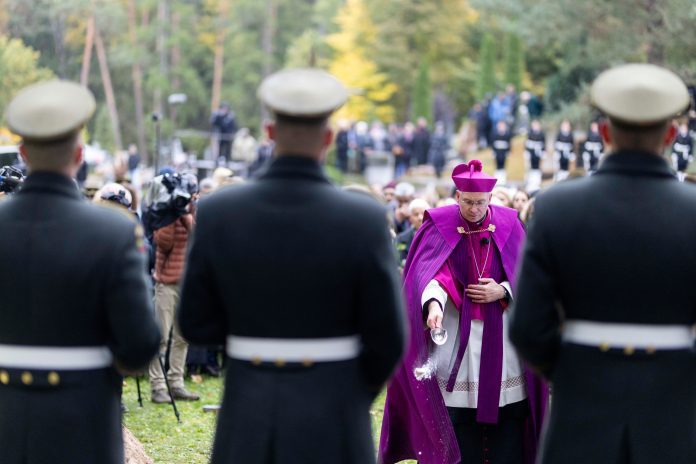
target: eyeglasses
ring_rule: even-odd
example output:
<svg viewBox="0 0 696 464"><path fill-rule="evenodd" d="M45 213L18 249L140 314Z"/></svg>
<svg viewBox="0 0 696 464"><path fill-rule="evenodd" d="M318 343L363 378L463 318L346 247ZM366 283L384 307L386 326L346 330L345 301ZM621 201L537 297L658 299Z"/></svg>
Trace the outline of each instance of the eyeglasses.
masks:
<svg viewBox="0 0 696 464"><path fill-rule="evenodd" d="M470 208L475 207L473 206L481 208L487 206L488 202L488 200L484 200L474 201L466 199L462 199L461 201L460 199L460 203Z"/></svg>

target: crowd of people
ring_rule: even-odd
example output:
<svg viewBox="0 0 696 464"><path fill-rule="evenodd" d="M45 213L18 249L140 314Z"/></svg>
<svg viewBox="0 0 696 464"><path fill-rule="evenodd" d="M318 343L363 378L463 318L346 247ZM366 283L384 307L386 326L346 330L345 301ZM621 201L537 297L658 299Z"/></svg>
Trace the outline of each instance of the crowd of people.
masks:
<svg viewBox="0 0 696 464"><path fill-rule="evenodd" d="M561 123L554 145L558 185L540 193L546 138L536 114L524 122L513 119L514 88L494 99L486 112L492 125L479 141L493 149L497 170L491 177L478 159L460 160L451 173L451 188L445 192L421 191L401 178L415 165L431 164L440 178L449 144L441 124L430 134L425 120L385 129L380 123L339 124L335 157L340 169L363 171L370 157L383 152L395 158L395 180L384 185L334 187L320 167L333 140L329 117L348 100L348 91L336 77L317 69L287 69L264 78L257 95L273 116L266 129L274 148L251 182L223 165L202 178L184 168L161 168L141 192L127 178L139 169L135 149L115 167L116 181L80 194L74 179L84 164L80 133L97 106L86 88L64 81L43 82L22 90L8 105L7 123L22 139L21 154L30 172L23 186L0 202L0 221L7 226L0 250L8 264L0 266L0 290L5 297L0 319L0 463L89 462L124 463L118 404L123 376L148 370L151 402L196 401L200 396L185 386L185 373L219 375L224 360L225 387L212 450L211 463L395 463L410 458L424 464L487 463L542 464L691 463L696 459L696 408L694 356L694 303L696 192L679 182L659 154L671 147L675 171L684 172L694 146L687 124L672 121L690 105L686 86L675 74L652 65L625 65L602 73L592 86L592 103L607 119L593 124L579 149L569 121ZM531 190L508 188L503 174L513 130L524 125ZM253 150L225 104L210 120L220 130L220 156L225 165L237 142ZM386 386L387 394L377 458L373 446L370 405ZM597 174L570 181L572 167ZM681 253L666 253L654 243L672 243ZM606 141L613 149L603 162Z"/></svg>

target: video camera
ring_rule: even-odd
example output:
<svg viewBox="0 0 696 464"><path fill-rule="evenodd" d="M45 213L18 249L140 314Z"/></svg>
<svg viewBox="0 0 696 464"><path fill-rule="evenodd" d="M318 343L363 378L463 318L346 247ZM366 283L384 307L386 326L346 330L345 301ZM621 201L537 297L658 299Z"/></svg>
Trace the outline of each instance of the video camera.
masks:
<svg viewBox="0 0 696 464"><path fill-rule="evenodd" d="M182 175L178 173L166 173L161 176L161 184L167 192L163 196L161 193L157 200L152 206L154 210L164 211L165 210L177 213L180 215L186 214L188 206L192 199L193 194L197 192L197 183L187 175Z"/></svg>
<svg viewBox="0 0 696 464"><path fill-rule="evenodd" d="M153 231L172 223L180 217L190 212L188 207L192 200L193 196L198 190L197 179L193 174L165 173L154 178L149 188L145 192L142 204L142 220L146 235L150 240Z"/></svg>
<svg viewBox="0 0 696 464"><path fill-rule="evenodd" d="M20 169L12 166L3 166L0 170L0 191L9 194L15 193L24 182L25 177Z"/></svg>

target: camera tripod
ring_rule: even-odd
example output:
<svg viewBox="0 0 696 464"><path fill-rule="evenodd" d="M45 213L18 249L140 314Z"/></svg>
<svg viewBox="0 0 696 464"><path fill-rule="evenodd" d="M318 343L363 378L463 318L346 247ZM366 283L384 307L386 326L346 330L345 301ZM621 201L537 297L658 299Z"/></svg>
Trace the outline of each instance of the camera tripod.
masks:
<svg viewBox="0 0 696 464"><path fill-rule="evenodd" d="M166 347L165 354L158 353L157 357L162 371L166 388L171 400L172 407L178 423L181 423L180 414L176 405L176 401L172 393L167 374L168 367L172 341L174 322L172 322L169 332ZM135 376L139 407L143 407L142 397L140 385L140 376Z"/></svg>

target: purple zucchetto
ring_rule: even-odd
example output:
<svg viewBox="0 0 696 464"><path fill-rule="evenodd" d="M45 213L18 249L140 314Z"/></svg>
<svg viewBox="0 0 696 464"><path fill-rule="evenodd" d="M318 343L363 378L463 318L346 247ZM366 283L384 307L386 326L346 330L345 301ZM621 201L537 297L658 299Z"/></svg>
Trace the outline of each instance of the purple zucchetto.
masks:
<svg viewBox="0 0 696 464"><path fill-rule="evenodd" d="M491 192L496 184L497 179L482 172L483 167L481 161L477 160L472 160L468 163L464 163L457 166L453 171L452 178L457 189L462 192Z"/></svg>

